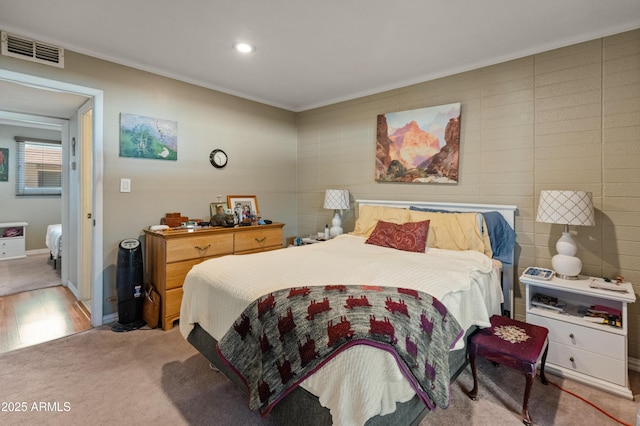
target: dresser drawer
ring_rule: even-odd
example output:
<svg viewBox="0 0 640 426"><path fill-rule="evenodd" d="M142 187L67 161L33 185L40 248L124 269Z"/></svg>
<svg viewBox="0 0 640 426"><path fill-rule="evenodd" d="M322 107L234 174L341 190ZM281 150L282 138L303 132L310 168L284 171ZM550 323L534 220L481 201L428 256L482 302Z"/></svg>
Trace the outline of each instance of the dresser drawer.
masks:
<svg viewBox="0 0 640 426"><path fill-rule="evenodd" d="M193 266L200 263L207 259L202 259L198 258L184 261L171 263L166 266L166 288L167 290L175 288L182 287L186 276Z"/></svg>
<svg viewBox="0 0 640 426"><path fill-rule="evenodd" d="M232 233L217 235L206 235L183 238L169 239L166 243L166 262L168 263L191 259L201 259L217 255L230 254L233 252L234 237Z"/></svg>
<svg viewBox="0 0 640 426"><path fill-rule="evenodd" d="M9 257L24 256L25 252L25 238L0 238L0 258Z"/></svg>
<svg viewBox="0 0 640 426"><path fill-rule="evenodd" d="M166 299L164 305L166 309L162 316L165 318L179 315L183 293L183 288L178 288L166 291L165 296Z"/></svg>
<svg viewBox="0 0 640 426"><path fill-rule="evenodd" d="M275 229L271 228L260 229L258 226L255 230L241 232L237 232L235 236L235 253L259 251L267 249L282 248L282 229L280 228Z"/></svg>
<svg viewBox="0 0 640 426"><path fill-rule="evenodd" d="M599 354L583 350L551 341L549 345L549 349L547 359L547 363L559 366L569 370L584 374L614 383L622 386L626 386L627 373L624 360L618 360Z"/></svg>
<svg viewBox="0 0 640 426"><path fill-rule="evenodd" d="M625 336L609 332L604 327L600 330L534 314L529 313L527 316L527 322L545 327L549 330L549 340L569 347L579 349L601 355L606 357L610 360L615 359L623 361L626 355L626 347Z"/></svg>

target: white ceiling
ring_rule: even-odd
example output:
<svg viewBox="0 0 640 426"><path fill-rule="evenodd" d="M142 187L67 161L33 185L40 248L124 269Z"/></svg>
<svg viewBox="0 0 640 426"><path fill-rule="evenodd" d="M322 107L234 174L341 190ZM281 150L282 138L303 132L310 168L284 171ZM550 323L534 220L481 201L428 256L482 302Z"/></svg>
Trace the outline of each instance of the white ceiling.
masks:
<svg viewBox="0 0 640 426"><path fill-rule="evenodd" d="M293 111L300 111L433 79L640 27L640 0L391 0L182 0L0 0L0 29L60 46L70 50L152 72ZM257 46L257 51L245 57L230 48L235 41L247 41Z"/></svg>

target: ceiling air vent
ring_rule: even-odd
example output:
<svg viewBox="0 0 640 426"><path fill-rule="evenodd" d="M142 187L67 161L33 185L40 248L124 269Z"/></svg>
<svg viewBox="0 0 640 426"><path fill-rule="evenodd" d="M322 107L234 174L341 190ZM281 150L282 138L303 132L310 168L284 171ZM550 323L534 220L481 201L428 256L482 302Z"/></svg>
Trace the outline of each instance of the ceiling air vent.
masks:
<svg viewBox="0 0 640 426"><path fill-rule="evenodd" d="M18 58L30 61L54 66L64 68L64 48L19 36L2 31L1 36L1 51L2 55Z"/></svg>

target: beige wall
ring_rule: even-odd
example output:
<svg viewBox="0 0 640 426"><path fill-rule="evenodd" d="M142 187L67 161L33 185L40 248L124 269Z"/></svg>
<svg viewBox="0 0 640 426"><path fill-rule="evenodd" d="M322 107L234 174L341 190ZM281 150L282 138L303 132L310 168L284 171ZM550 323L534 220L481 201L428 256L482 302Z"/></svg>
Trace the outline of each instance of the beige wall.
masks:
<svg viewBox="0 0 640 426"><path fill-rule="evenodd" d="M592 192L596 210L596 227L572 227L579 246L579 255L584 262L583 273L596 276L614 276L620 274L640 288L640 30L637 30L363 98L303 112L298 114L298 232L303 235L321 230L333 215L322 208L324 190L332 187L348 189L354 199L424 200L514 204L518 206L517 220L518 272L531 265L548 267L562 229L560 225L535 223L535 215L540 191L546 189L572 189ZM462 102L460 179L458 185L375 183L374 172L376 115L383 113L406 110L455 102ZM640 302L630 305L629 326L629 354L640 359L640 306ZM516 318L524 319L523 287L516 289ZM353 230L354 214L353 208L344 220L345 231Z"/></svg>
<svg viewBox="0 0 640 426"><path fill-rule="evenodd" d="M209 205L219 193L226 203L226 195L257 195L260 212L264 218L285 223L284 236L294 236L296 228L296 144L295 113L209 90L72 52L65 51L65 68L61 69L0 56L0 68L102 90L104 94L104 212L93 212L103 217L104 231L103 263L104 299L104 315L118 311L114 303L106 300L115 295L115 276L118 246L121 239L141 236L144 228L159 222L166 212L179 212L192 218L209 218ZM178 162L119 157L119 115L124 112L178 121ZM209 153L215 148L223 148L229 156L229 165L220 171L209 164ZM119 193L120 178L131 178L131 193Z"/></svg>

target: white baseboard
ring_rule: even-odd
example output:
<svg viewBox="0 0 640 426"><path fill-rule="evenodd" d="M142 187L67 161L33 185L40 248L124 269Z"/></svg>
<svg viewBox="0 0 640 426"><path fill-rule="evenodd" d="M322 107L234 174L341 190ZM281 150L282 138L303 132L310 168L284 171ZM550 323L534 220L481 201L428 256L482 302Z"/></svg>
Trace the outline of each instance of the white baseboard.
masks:
<svg viewBox="0 0 640 426"><path fill-rule="evenodd" d="M30 255L41 254L50 253L48 249L45 248L43 249L29 250L25 252L26 255Z"/></svg>
<svg viewBox="0 0 640 426"><path fill-rule="evenodd" d="M109 315L104 315L103 318L102 324L108 324L119 321L118 320L118 313L116 312L117 313L107 314Z"/></svg>
<svg viewBox="0 0 640 426"><path fill-rule="evenodd" d="M68 281L66 285L66 286L72 293L77 300L80 300L78 290L74 282Z"/></svg>

